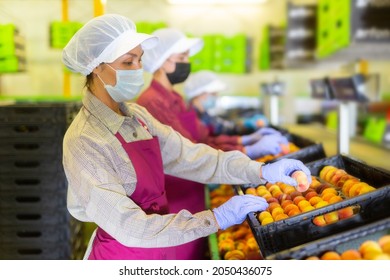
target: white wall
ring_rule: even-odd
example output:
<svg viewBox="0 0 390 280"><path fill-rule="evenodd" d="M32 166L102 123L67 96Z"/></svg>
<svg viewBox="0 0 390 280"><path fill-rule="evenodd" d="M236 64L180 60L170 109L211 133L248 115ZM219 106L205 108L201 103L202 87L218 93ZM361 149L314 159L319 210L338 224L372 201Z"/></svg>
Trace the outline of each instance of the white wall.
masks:
<svg viewBox="0 0 390 280"><path fill-rule="evenodd" d="M287 83L287 94L281 101L282 120L286 123L294 123L297 109L294 103L297 97L309 93L308 80L313 77L322 77L326 75L342 72L341 67L344 63L323 66L316 68L261 72L257 69L258 53L262 27L267 24L279 24L285 22L286 0L271 0L265 5L230 6L226 5L198 6L171 6L164 0L107 0L106 13L117 13L127 16L135 21L165 22L170 26L177 27L196 36L207 34L221 33L228 36L239 32L243 32L253 39L254 47L253 53L254 63L252 73L243 75L221 74L222 79L229 83L229 88L222 94L231 95L259 96L259 86L261 82L272 81L275 77ZM27 46L28 71L24 73L10 74L3 74L0 78L0 91L2 95L18 96L53 95L62 96L63 78L61 59L61 50L49 48L49 22L62 19L61 0L0 0L0 23L15 23L19 28L26 39ZM93 15L93 0L69 0L69 18L73 21L87 22ZM370 62L370 71L382 73L381 87L384 92L390 92L390 83L389 78L390 62ZM73 96L81 95L84 80L82 76L72 75L71 83ZM150 75L146 74L146 86L150 79ZM312 0L299 2L314 2ZM296 104L302 104L301 100ZM179 91L183 89L178 87Z"/></svg>

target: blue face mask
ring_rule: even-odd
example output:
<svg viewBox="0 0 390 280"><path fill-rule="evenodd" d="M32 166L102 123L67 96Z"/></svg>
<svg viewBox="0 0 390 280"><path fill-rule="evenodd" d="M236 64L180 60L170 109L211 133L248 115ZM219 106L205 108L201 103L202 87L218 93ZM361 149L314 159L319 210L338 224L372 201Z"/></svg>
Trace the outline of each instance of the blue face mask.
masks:
<svg viewBox="0 0 390 280"><path fill-rule="evenodd" d="M122 102L126 101L131 100L138 96L144 84L143 75L143 69L131 70L116 70L112 67L106 63L106 65L113 69L116 73L116 86L106 85L102 79L98 76L104 85L105 88L113 99L117 102Z"/></svg>
<svg viewBox="0 0 390 280"><path fill-rule="evenodd" d="M204 100L203 100L202 104L205 110L208 110L214 108L216 105L217 100L216 97L213 96L209 96L209 97Z"/></svg>

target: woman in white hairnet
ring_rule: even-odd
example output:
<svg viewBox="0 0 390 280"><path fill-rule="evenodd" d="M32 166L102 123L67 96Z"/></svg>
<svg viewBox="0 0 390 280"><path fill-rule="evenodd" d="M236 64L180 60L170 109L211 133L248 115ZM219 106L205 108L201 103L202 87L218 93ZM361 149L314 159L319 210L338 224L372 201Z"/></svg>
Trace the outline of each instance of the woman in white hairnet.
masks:
<svg viewBox="0 0 390 280"><path fill-rule="evenodd" d="M200 238L243 221L249 212L266 210L267 204L263 198L249 195L236 196L219 207L193 214L185 210L170 215L166 196L163 175L167 173L192 180L214 183L259 183L278 181L297 184L288 174L297 169L305 171L310 180L310 173L300 161L288 160L266 165L251 160L240 152L225 153L200 144L193 144L171 128L160 123L139 105L125 102L135 98L143 84L142 60L143 50L158 44L158 38L149 35L137 33L134 23L125 17L113 14L108 14L91 19L76 33L63 50L63 63L71 70L86 76L85 92L82 107L65 134L63 142L63 164L68 182L68 208L73 217L81 221L97 223L98 227L91 238L85 257L87 259L175 259L175 246Z"/></svg>
<svg viewBox="0 0 390 280"><path fill-rule="evenodd" d="M188 105L195 109L199 118L210 130L213 135L219 135L223 134L232 135L244 135L249 134L260 128L267 126L268 122L265 116L261 114L255 114L250 117L243 117L232 120L227 119L214 115L210 114L210 110L214 109L216 105L219 92L220 92L226 89L226 85L213 71L207 70L202 70L194 73L191 73L184 83L184 92Z"/></svg>

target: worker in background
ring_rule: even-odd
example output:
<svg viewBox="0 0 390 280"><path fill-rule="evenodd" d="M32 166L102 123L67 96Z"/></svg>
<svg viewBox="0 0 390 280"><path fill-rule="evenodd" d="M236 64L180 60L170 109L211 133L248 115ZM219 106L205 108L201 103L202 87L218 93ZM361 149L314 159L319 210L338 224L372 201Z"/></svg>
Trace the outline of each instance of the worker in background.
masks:
<svg viewBox="0 0 390 280"><path fill-rule="evenodd" d="M216 107L218 94L226 88L226 84L222 82L214 72L207 70L202 70L194 73L191 73L184 83L184 92L188 105L195 109L202 122L210 129L210 133L214 135L219 135L223 134L232 135L245 135L251 133L260 128L268 126L268 120L263 114L254 114L250 117L242 117L234 120L230 120L208 113Z"/></svg>
<svg viewBox="0 0 390 280"><path fill-rule="evenodd" d="M81 221L95 223L98 227L92 236L85 255L85 259L176 259L176 246L201 238L244 221L248 213L266 210L268 204L264 198L251 195L238 195L216 208L195 213L184 209L177 213L170 213L163 176L167 174L204 183L261 184L278 181L297 186L298 182L289 175L295 170L302 170L310 182L310 172L299 160L287 159L266 165L252 160L239 151L224 152L202 144L194 144L170 127L160 123L144 108L130 101L136 98L144 82L143 77L142 58L144 50L154 47L159 42L156 37L136 32L135 23L125 17L113 14L106 14L92 19L76 32L63 50L62 59L67 68L86 77L83 105L66 132L63 142L63 164L68 183L67 207L72 216Z"/></svg>
<svg viewBox="0 0 390 280"><path fill-rule="evenodd" d="M154 31L153 35L158 37L160 42L155 48L145 51L143 62L144 69L154 75L149 87L143 92L137 100L138 104L144 107L157 119L162 123L170 126L182 135L195 143L203 143L220 150L229 151L237 150L246 153L250 158L255 159L267 154L277 154L281 152L281 145L289 142L276 130L257 131L251 135L241 136L233 136L225 135L215 136L211 135L208 128L200 121L195 110L189 110L183 97L174 89L174 85L184 82L190 73L189 56L198 52L203 46L203 41L199 38L188 38L180 31L174 28L164 28ZM205 210L205 200L204 185L194 181L167 174L165 178L168 202L172 211L177 212L186 209L193 213ZM198 239L192 243L185 244L178 249L178 255L180 259L199 259L202 252L207 245L207 240Z"/></svg>

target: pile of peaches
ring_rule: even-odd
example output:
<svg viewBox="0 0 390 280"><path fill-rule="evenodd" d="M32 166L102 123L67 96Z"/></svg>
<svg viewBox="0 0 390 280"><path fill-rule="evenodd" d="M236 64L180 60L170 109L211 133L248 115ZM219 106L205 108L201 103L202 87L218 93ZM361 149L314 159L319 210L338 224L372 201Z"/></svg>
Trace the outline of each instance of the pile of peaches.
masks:
<svg viewBox="0 0 390 280"><path fill-rule="evenodd" d="M257 217L262 226L270 223L284 219L338 202L348 198L363 194L375 190L375 188L355 177L349 174L344 170L328 165L321 169L318 177L312 176L312 181L308 189L302 192L298 191L295 187L282 183L277 183L273 184L269 183L255 187L250 187L245 189L245 193L260 196L266 199L270 206L265 211L258 213ZM338 210L318 216L313 218L313 223L318 226L324 226L351 217L359 211L359 206L349 206Z"/></svg>
<svg viewBox="0 0 390 280"><path fill-rule="evenodd" d="M357 249L351 249L344 251L340 253L336 251L328 251L318 256L312 256L305 258L308 260L390 260L390 235L382 235L378 240L367 240L360 244Z"/></svg>
<svg viewBox="0 0 390 280"><path fill-rule="evenodd" d="M217 234L218 250L220 258L226 260L252 260L261 259L258 245L247 222L246 221L240 225L232 226L227 229L218 231ZM233 187L230 185L220 185L219 187L210 191L210 205L211 209L219 206L235 195Z"/></svg>

